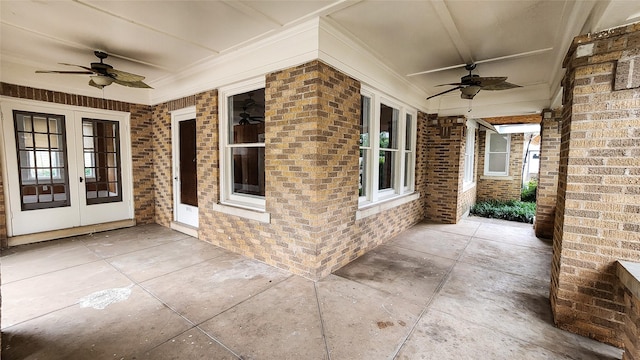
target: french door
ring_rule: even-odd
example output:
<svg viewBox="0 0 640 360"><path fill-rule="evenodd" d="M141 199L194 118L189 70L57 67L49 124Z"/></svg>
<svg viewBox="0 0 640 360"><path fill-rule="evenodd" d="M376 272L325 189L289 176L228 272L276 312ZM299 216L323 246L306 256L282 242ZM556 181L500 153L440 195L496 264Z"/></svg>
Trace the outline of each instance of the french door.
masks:
<svg viewBox="0 0 640 360"><path fill-rule="evenodd" d="M199 219L197 188L196 134L196 119L195 107L190 107L172 112L173 175L174 211L174 221L197 228L199 224Z"/></svg>
<svg viewBox="0 0 640 360"><path fill-rule="evenodd" d="M133 218L129 140L129 114L106 111L87 111L83 108L51 105L43 106L34 102L6 100L2 99L2 120L4 151L4 172L7 221L9 236L15 236L103 223Z"/></svg>

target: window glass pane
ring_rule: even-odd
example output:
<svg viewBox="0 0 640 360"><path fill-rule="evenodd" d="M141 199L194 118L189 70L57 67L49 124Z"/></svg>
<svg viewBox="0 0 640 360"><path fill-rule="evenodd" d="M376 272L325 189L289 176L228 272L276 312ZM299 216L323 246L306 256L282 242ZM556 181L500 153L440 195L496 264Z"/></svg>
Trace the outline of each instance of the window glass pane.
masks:
<svg viewBox="0 0 640 360"><path fill-rule="evenodd" d="M507 139L508 135L492 134L494 133L490 134L490 152L507 152Z"/></svg>
<svg viewBox="0 0 640 360"><path fill-rule="evenodd" d="M233 181L233 193L261 196L265 196L265 184L264 155L265 151L264 147L235 147L231 148Z"/></svg>
<svg viewBox="0 0 640 360"><path fill-rule="evenodd" d="M379 153L379 179L378 188L379 190L392 189L394 186L394 170L394 153L389 151L384 151L382 149Z"/></svg>
<svg viewBox="0 0 640 360"><path fill-rule="evenodd" d="M370 147L370 115L371 99L365 96L361 96L361 106L360 129L360 147Z"/></svg>
<svg viewBox="0 0 640 360"><path fill-rule="evenodd" d="M488 167L490 172L498 172L505 173L506 171L506 162L507 154L505 153L492 153L494 154L489 154L489 167Z"/></svg>
<svg viewBox="0 0 640 360"><path fill-rule="evenodd" d="M412 115L410 114L406 114L406 121L405 130L406 128L405 137L405 150L411 150L411 143L412 135L411 137L412 129Z"/></svg>
<svg viewBox="0 0 640 360"><path fill-rule="evenodd" d="M359 170L359 196L367 196L367 182L368 170L367 172L368 164L368 160L367 162L369 150L364 149L360 149Z"/></svg>
<svg viewBox="0 0 640 360"><path fill-rule="evenodd" d="M405 168L404 175L404 182L403 186L405 187L409 186L410 177L411 171L410 167L411 161L411 153L406 153L404 157L405 157L404 164Z"/></svg>
<svg viewBox="0 0 640 360"><path fill-rule="evenodd" d="M121 188L120 168L119 129L119 125L116 121L112 121L96 119L83 119L83 142L85 186L87 205L122 201Z"/></svg>
<svg viewBox="0 0 640 360"><path fill-rule="evenodd" d="M395 109L381 103L380 110L380 148L397 149L398 125L399 110Z"/></svg>
<svg viewBox="0 0 640 360"><path fill-rule="evenodd" d="M264 96L265 92L264 88L228 97L229 135L229 144L235 144L264 143L265 138L264 115L265 117Z"/></svg>
<svg viewBox="0 0 640 360"><path fill-rule="evenodd" d="M45 149L49 148L48 138L47 134L41 134L37 133L34 135L35 141L35 147L41 149Z"/></svg>

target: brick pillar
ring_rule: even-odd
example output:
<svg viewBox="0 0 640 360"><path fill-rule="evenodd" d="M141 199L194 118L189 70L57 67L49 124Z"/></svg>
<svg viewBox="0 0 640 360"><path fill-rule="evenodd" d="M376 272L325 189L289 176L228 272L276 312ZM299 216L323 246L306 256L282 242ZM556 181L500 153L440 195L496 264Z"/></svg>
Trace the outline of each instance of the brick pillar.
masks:
<svg viewBox="0 0 640 360"><path fill-rule="evenodd" d="M560 109L555 111L544 111L551 117L542 119L541 126L540 165L537 189L536 216L534 227L536 236L540 238L552 239L553 237L556 206L560 149L560 143L562 112Z"/></svg>
<svg viewBox="0 0 640 360"><path fill-rule="evenodd" d="M131 116L130 120L131 124L131 151L133 175L134 209L135 219L137 224L144 224L155 222L154 189L153 138L152 107L145 105L136 105L132 104L130 108Z"/></svg>
<svg viewBox="0 0 640 360"><path fill-rule="evenodd" d="M425 219L445 223L458 223L458 199L462 181L461 167L464 162L463 144L466 131L465 117L437 117L437 115L429 115L428 119L427 134L427 192L425 201L426 205Z"/></svg>
<svg viewBox="0 0 640 360"><path fill-rule="evenodd" d="M561 328L618 346L622 346L622 323L625 315L623 295L618 285L615 270L615 260L639 261L640 257L640 111L640 66L623 66L631 61L638 63L638 49L640 45L640 23L603 32L576 37L565 59L565 66L562 131L550 295L555 322Z"/></svg>
<svg viewBox="0 0 640 360"><path fill-rule="evenodd" d="M265 97L266 106L265 115L267 119L265 169L267 181L267 207L272 216L272 225L278 233L295 234L289 246L296 247L299 260L311 268L309 276L315 278L327 275L333 265L347 261L352 252L360 249L351 249L350 242L355 240L355 214L358 202L358 173L359 149L360 83L318 60L303 65L268 75Z"/></svg>

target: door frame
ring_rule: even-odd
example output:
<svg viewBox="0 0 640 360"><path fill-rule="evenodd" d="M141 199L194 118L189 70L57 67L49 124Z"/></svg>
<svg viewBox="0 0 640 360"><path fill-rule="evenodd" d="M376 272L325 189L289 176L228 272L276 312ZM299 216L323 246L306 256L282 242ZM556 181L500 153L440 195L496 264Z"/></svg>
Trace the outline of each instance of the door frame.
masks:
<svg viewBox="0 0 640 360"><path fill-rule="evenodd" d="M76 139L78 132L71 132L71 128L76 128L77 123L82 123L82 118L89 116L96 118L114 119L120 122L121 155L122 163L122 200L126 205L126 213L120 220L108 219L94 224L129 221L134 219L133 196L133 179L130 130L130 113L45 102L0 96L0 102L2 106L2 115L0 139L0 156L2 160L2 175L4 195L5 219L7 230L7 237L30 235L37 233L54 232L79 226L80 224L73 225L65 224L57 229L40 228L35 226L33 232L26 234L16 234L13 222L13 215L15 211L21 211L19 195L19 183L17 169L17 159L13 156L15 152L15 140L13 120L13 110L20 110L64 115L66 124L75 124L67 127L67 146L76 150L81 139ZM69 171L68 175L70 179L77 179L80 173L80 167L84 168L84 163L78 163L78 159L68 152ZM71 208L76 204L80 210L80 193L83 187L75 181L70 181L69 188L72 204ZM62 208L42 209L54 211ZM69 212L75 212L70 208ZM11 149L6 148L11 145Z"/></svg>
<svg viewBox="0 0 640 360"><path fill-rule="evenodd" d="M180 203L180 168L179 123L181 121L191 120L196 119L196 110L195 106L192 106L176 110L171 112L172 154L172 179L173 201L173 221L179 224L191 226L196 230L199 226L199 211L198 207L188 206L188 207L196 209L195 217L190 218L189 222L179 221L178 219ZM181 205L186 207L187 205Z"/></svg>

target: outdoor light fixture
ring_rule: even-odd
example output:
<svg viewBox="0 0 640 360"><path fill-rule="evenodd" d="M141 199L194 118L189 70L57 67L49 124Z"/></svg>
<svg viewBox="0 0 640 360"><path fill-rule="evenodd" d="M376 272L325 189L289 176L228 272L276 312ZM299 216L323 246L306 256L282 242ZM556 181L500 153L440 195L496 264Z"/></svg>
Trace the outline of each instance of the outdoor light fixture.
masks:
<svg viewBox="0 0 640 360"><path fill-rule="evenodd" d="M478 85L470 85L461 89L461 98L464 99L473 99L476 94L480 91L482 87Z"/></svg>
<svg viewBox="0 0 640 360"><path fill-rule="evenodd" d="M93 81L96 84L102 86L107 86L113 83L114 79L108 76L100 75L96 75L90 77Z"/></svg>

